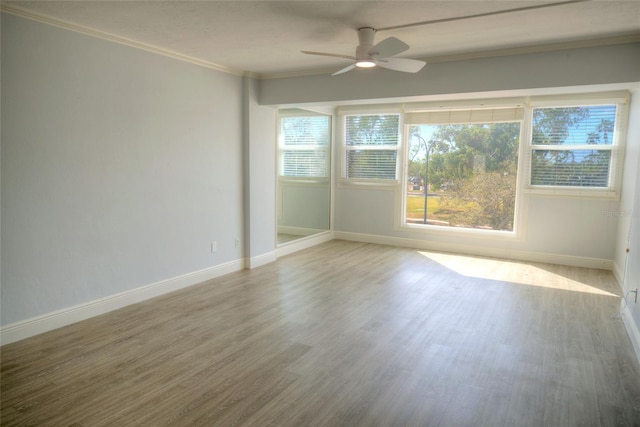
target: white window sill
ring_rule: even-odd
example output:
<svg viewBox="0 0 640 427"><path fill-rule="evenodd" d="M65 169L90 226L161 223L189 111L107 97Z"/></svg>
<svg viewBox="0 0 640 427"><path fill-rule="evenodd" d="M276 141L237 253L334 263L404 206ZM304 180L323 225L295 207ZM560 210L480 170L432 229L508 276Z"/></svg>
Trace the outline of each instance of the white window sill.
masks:
<svg viewBox="0 0 640 427"><path fill-rule="evenodd" d="M329 184L329 177L297 177L279 176L278 179L281 183L294 184Z"/></svg>
<svg viewBox="0 0 640 427"><path fill-rule="evenodd" d="M482 229L469 228L450 226L444 226L417 224L403 223L397 228L401 231L414 233L418 233L426 235L442 235L466 237L490 240L518 240L521 236L515 231L509 231Z"/></svg>
<svg viewBox="0 0 640 427"><path fill-rule="evenodd" d="M531 196L560 197L572 197L587 198L600 199L615 200L619 199L619 193L616 191L611 189L595 188L560 187L544 186L529 186L524 189L524 193Z"/></svg>
<svg viewBox="0 0 640 427"><path fill-rule="evenodd" d="M399 184L399 180L395 179L394 180L372 179L358 179L340 178L338 181L338 188L358 188L377 189L388 190L395 189Z"/></svg>

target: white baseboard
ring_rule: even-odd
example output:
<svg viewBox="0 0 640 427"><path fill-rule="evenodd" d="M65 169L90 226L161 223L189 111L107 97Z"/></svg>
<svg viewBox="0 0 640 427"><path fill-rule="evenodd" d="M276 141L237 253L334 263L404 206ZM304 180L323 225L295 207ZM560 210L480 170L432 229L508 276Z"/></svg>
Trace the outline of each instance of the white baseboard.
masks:
<svg viewBox="0 0 640 427"><path fill-rule="evenodd" d="M285 243L279 246L276 250L276 255L278 258L323 243L334 239L334 234L330 231L324 231L324 232Z"/></svg>
<svg viewBox="0 0 640 427"><path fill-rule="evenodd" d="M29 319L4 326L0 330L0 345L8 344L46 332L102 314L133 304L171 292L185 288L227 274L244 269L243 260L237 260L154 283L120 293L49 313Z"/></svg>
<svg viewBox="0 0 640 427"><path fill-rule="evenodd" d="M628 305L621 310L623 322L626 330L632 343L633 347L638 363L640 363L640 331L637 324L635 323L631 312ZM624 304L623 300L620 304Z"/></svg>
<svg viewBox="0 0 640 427"><path fill-rule="evenodd" d="M535 252L478 246L467 244L463 245L422 240L355 233L335 231L333 236L337 239L404 247L435 251L440 251L471 255L510 259L522 261L537 262L601 269L612 270L613 266L612 260Z"/></svg>
<svg viewBox="0 0 640 427"><path fill-rule="evenodd" d="M276 255L274 251L272 251L267 253L259 255L255 257L245 259L245 264L246 268L251 269L259 267L270 263L276 261Z"/></svg>

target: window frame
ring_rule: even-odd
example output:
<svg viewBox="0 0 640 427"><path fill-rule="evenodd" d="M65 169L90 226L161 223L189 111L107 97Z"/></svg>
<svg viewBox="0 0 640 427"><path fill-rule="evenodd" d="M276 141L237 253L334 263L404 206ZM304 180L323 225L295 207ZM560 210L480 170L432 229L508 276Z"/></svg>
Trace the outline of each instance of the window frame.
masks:
<svg viewBox="0 0 640 427"><path fill-rule="evenodd" d="M629 95L627 91L601 94L584 94L540 97L532 99L527 107L525 119L527 133L524 142L527 146L526 153L526 178L523 191L531 195L577 197L608 199L618 199L620 194L620 184L622 177L622 170L628 113ZM595 107L596 106L616 105L616 111L613 135L611 144L594 146L589 144L561 146L555 145L533 144L533 114L535 109L544 108ZM551 185L532 185L533 173L533 156L535 150L573 151L586 150L611 151L607 187L590 187Z"/></svg>
<svg viewBox="0 0 640 427"><path fill-rule="evenodd" d="M338 109L337 131L340 142L340 164L338 180L338 187L358 186L362 186L386 188L397 186L401 180L400 178L402 157L401 156L404 136L403 129L403 115L400 108L393 106L385 106L381 107L373 106L363 106L359 108L352 108L344 107ZM369 115L398 115L398 141L396 145L385 144L383 145L347 145L346 132L346 121L348 116L366 116ZM349 151L355 151L362 150L376 151L391 150L396 152L395 172L393 179L373 178L361 178L349 177L347 167L348 163L347 159Z"/></svg>
<svg viewBox="0 0 640 427"><path fill-rule="evenodd" d="M406 142L402 152L403 156L401 185L396 198L396 203L399 207L399 213L396 217L395 229L414 233L438 235L462 235L474 238L517 241L523 238L523 231L520 225L523 221L522 194L523 181L525 177L523 153L525 149L526 106L524 100L520 98L502 99L484 100L479 103L468 103L452 102L448 103L408 105L405 111L409 114L432 113L443 115L461 113L469 113L472 117L476 112L516 109L521 111L520 118L508 119L477 120L466 122L461 122L441 120L430 123L415 123L411 120L404 120L403 132ZM407 215L408 157L410 130L412 126L426 125L469 124L510 123L520 122L516 183L513 230L496 230L433 225L407 222Z"/></svg>

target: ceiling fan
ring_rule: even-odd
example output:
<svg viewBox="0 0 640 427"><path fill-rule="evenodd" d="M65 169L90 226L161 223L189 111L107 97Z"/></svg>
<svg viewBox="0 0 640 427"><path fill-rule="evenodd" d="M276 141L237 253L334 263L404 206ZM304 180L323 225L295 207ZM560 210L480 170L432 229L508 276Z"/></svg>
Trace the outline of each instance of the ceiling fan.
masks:
<svg viewBox="0 0 640 427"><path fill-rule="evenodd" d="M351 59L354 63L332 74L334 76L347 72L356 68L370 68L378 66L384 68L403 72L416 73L426 65L426 61L402 58L392 58L397 55L409 49L409 45L394 37L389 37L380 42L375 45L373 43L376 31L376 29L369 27L364 27L357 30L358 34L359 44L356 50L355 56L309 51L301 51L305 54L335 57Z"/></svg>
<svg viewBox="0 0 640 427"><path fill-rule="evenodd" d="M591 0L567 0L561 1L493 11L463 16L417 22L389 27L375 29L371 27L362 27L357 30L359 42L355 56L311 51L300 51L305 54L343 58L352 60L354 63L332 74L333 76L348 72L356 68L365 68L380 67L402 72L417 73L426 65L425 61L403 58L396 58L392 57L409 49L409 45L394 37L390 37L374 45L373 43L376 32L414 27L490 16L566 5L587 2Z"/></svg>

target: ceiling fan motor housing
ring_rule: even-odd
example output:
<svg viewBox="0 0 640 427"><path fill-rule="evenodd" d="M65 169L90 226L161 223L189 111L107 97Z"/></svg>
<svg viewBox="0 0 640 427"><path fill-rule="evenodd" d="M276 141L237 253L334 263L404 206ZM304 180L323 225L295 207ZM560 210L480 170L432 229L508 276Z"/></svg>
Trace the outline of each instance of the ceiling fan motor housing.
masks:
<svg viewBox="0 0 640 427"><path fill-rule="evenodd" d="M356 56L355 54L357 60L373 60L369 52L373 45L376 29L369 27L363 27L358 30L359 45L356 50Z"/></svg>

